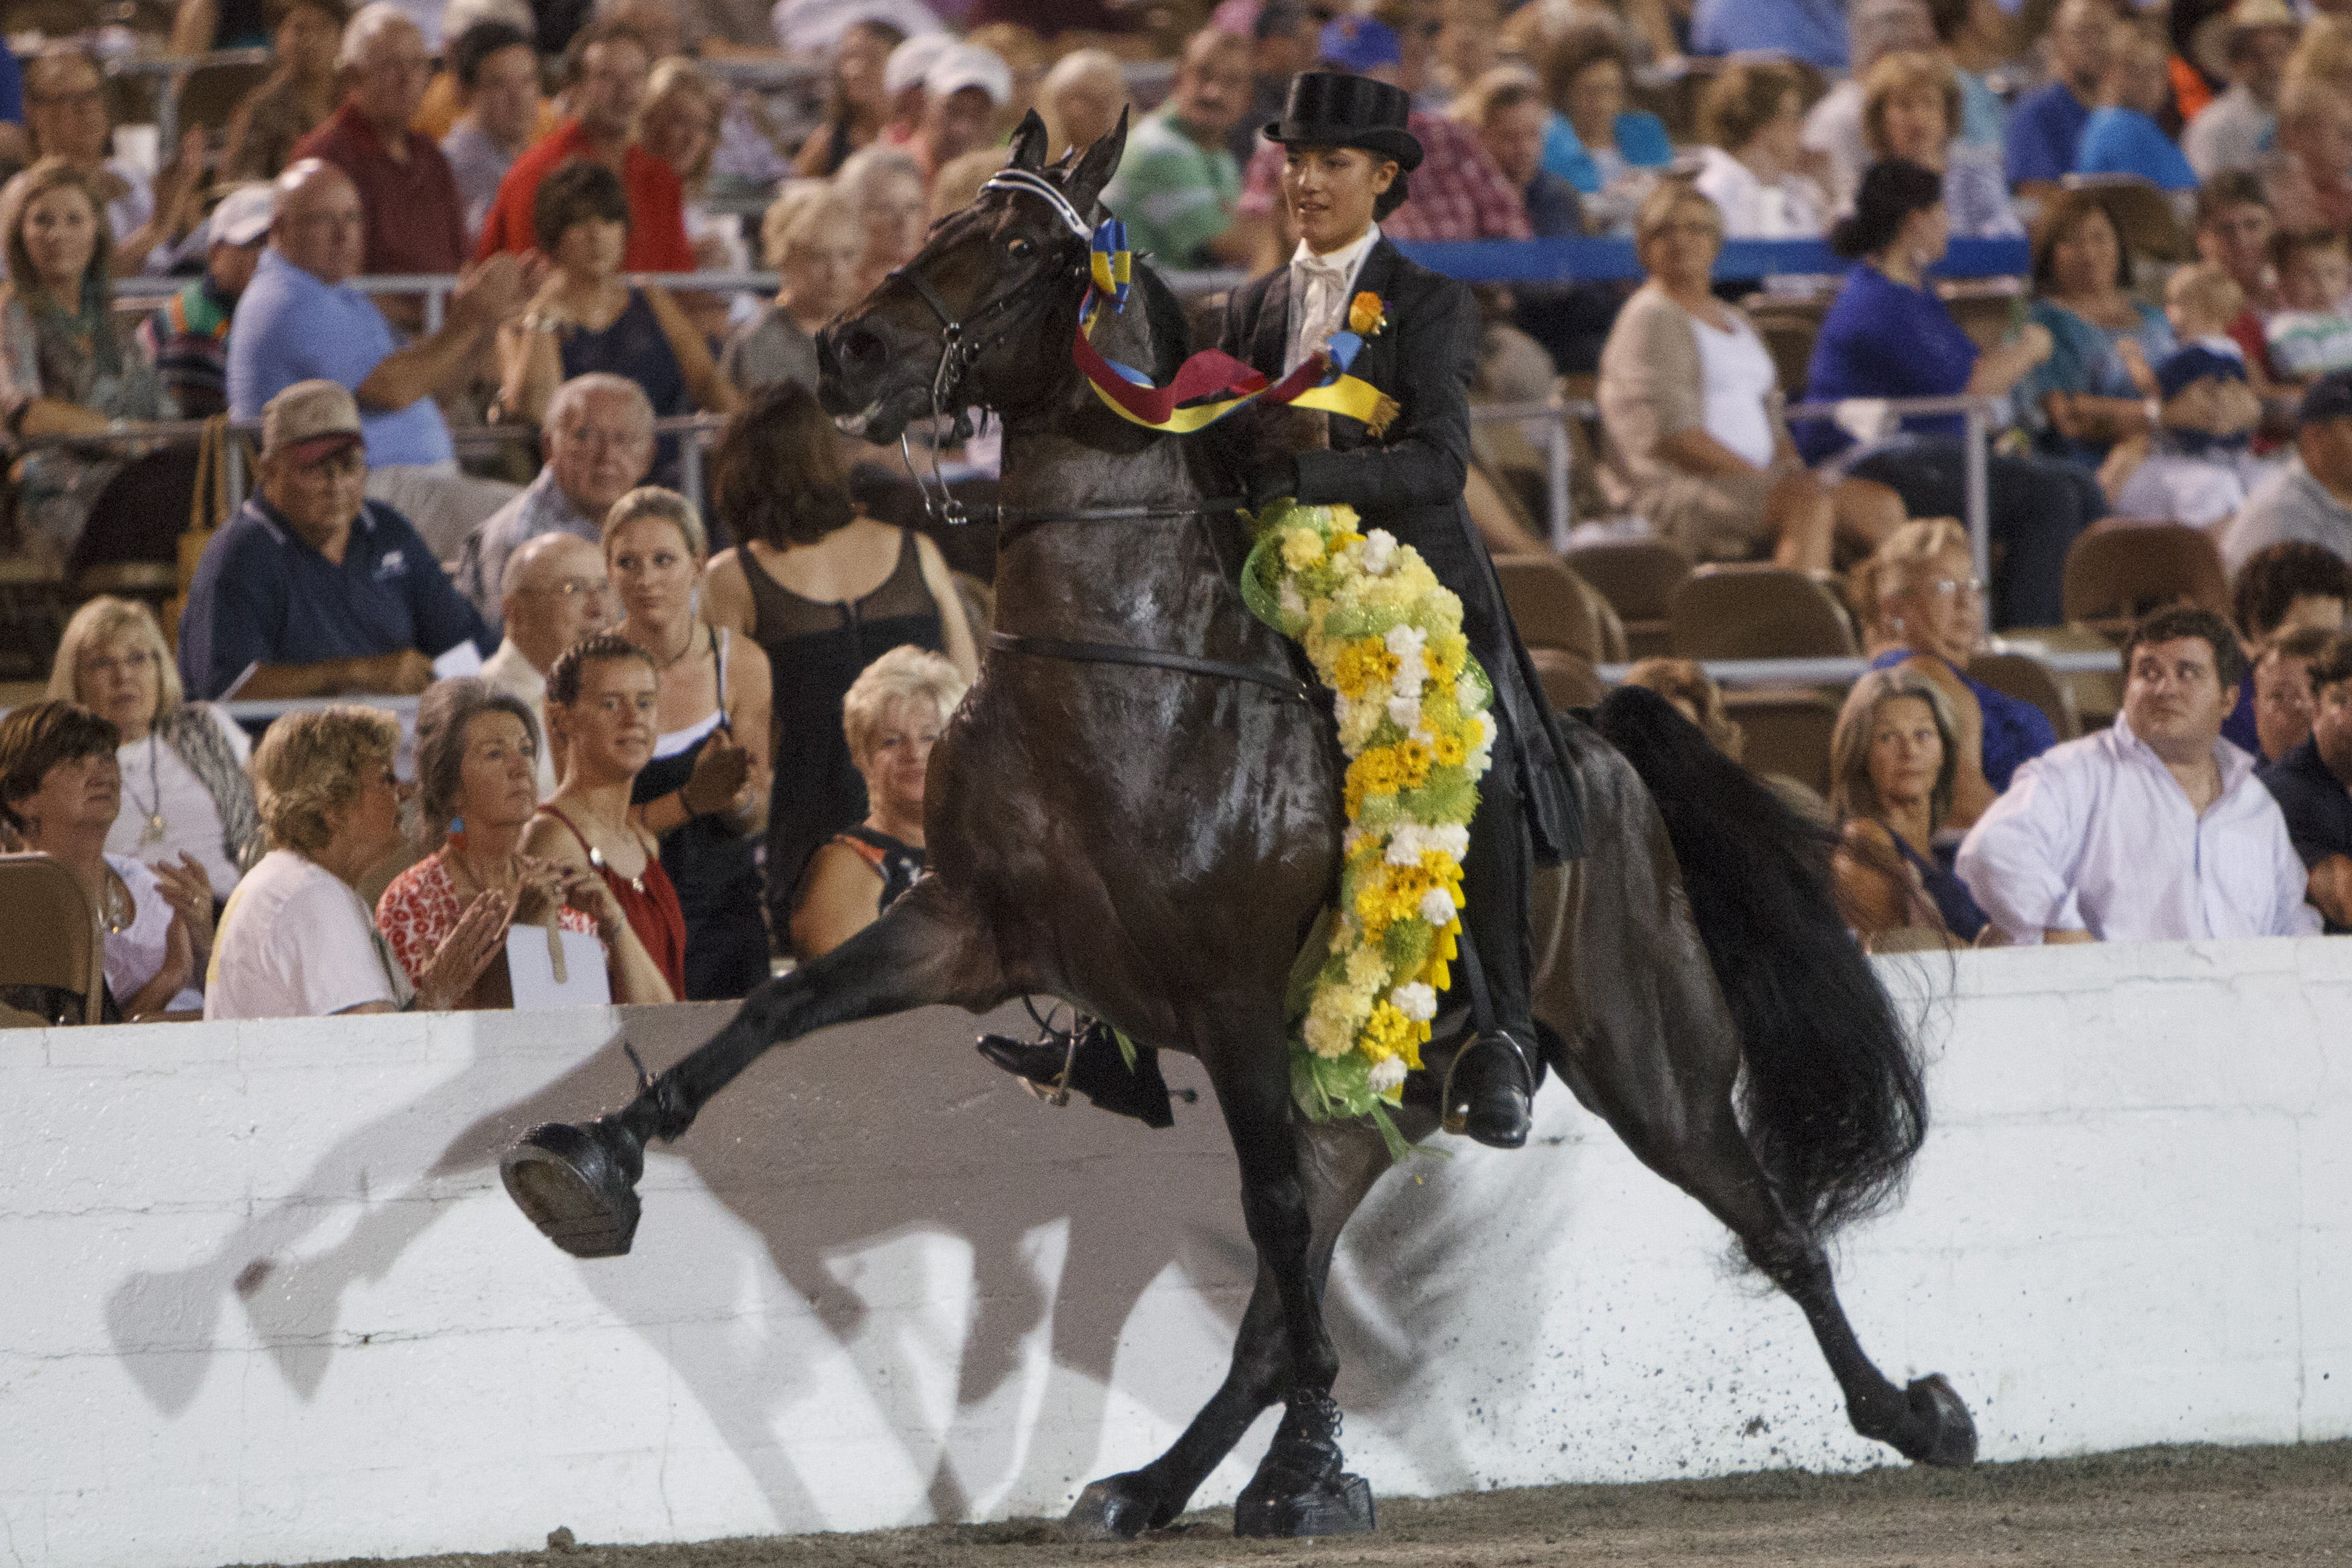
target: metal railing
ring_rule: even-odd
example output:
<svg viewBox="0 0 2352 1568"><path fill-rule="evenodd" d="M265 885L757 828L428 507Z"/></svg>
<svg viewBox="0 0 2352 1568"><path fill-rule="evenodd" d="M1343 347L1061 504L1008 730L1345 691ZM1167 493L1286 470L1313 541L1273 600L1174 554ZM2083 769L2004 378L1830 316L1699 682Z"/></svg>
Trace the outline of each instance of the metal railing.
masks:
<svg viewBox="0 0 2352 1568"><path fill-rule="evenodd" d="M439 330L446 319L446 300L459 281L455 274L423 274L419 275L361 275L345 279L346 285L359 291L377 295L423 295L425 300L425 324L426 332ZM630 286L655 286L676 291L773 293L782 287L782 274L768 271L717 272L624 274ZM152 306L177 293L191 280L184 277L140 276L117 279L112 287L118 309L127 305Z"/></svg>
<svg viewBox="0 0 2352 1568"><path fill-rule="evenodd" d="M1845 685L1857 680L1871 668L1868 660L1859 657L1801 658L1701 660L1701 668L1720 685L1737 687ZM1996 646L1994 651L2024 652L2058 675L2120 673L2120 652L2112 648L2094 650L2032 650ZM1600 678L1612 686L1622 683L1634 667L1631 662L1603 664L1596 668Z"/></svg>
<svg viewBox="0 0 2352 1568"><path fill-rule="evenodd" d="M1791 422L1806 419L1834 421L1842 409L1857 404L1881 409L1896 418L1961 416L1964 426L1964 521L1969 536L1973 572L1979 582L1990 582L1989 476L1989 447L1991 419L2008 402L2005 397L1966 395L1900 399L1859 399L1840 403L1801 403L1786 408L1785 415Z"/></svg>

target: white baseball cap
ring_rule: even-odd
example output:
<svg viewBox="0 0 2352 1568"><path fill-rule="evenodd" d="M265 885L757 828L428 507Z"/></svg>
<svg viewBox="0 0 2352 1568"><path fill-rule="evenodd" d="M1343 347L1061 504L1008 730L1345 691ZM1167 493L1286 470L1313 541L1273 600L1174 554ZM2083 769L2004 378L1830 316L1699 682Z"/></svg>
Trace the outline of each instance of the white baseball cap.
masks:
<svg viewBox="0 0 2352 1568"><path fill-rule="evenodd" d="M886 92L893 96L925 82L929 71L941 56L957 47L957 41L951 34L938 32L909 37L894 47L884 67L883 80Z"/></svg>
<svg viewBox="0 0 2352 1568"><path fill-rule="evenodd" d="M924 77L926 90L943 99L964 88L977 87L985 90L995 106L1002 108L1011 101L1013 87L1011 70L1003 58L985 47L961 43L940 56Z"/></svg>
<svg viewBox="0 0 2352 1568"><path fill-rule="evenodd" d="M208 218L206 245L225 244L240 247L254 244L266 236L274 219L275 184L264 182L243 184L234 189L217 204Z"/></svg>

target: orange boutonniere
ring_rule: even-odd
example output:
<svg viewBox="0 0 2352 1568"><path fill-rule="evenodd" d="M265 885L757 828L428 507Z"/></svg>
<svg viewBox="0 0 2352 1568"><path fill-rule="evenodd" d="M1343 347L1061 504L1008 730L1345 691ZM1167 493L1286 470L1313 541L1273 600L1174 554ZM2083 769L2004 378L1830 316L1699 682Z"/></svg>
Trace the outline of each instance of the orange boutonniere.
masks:
<svg viewBox="0 0 2352 1568"><path fill-rule="evenodd" d="M1348 316L1348 329L1360 337L1370 337L1381 331L1387 323L1383 302L1377 295L1369 291L1357 293L1350 304Z"/></svg>

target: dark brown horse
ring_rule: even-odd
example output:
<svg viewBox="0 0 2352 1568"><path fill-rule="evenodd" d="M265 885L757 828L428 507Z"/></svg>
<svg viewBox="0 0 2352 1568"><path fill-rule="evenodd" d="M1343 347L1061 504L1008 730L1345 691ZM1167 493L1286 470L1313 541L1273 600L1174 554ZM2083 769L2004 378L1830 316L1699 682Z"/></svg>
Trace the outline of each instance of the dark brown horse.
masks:
<svg viewBox="0 0 2352 1568"><path fill-rule="evenodd" d="M1390 1163L1382 1140L1365 1124L1308 1124L1293 1109L1282 1000L1292 961L1338 882L1342 763L1328 715L1295 690L1295 651L1246 611L1234 586L1247 536L1233 510L1203 508L1235 489L1207 442L1157 437L1108 413L1073 369L1068 349L1087 282L1086 231L1126 131L1048 170L1034 114L1015 135L1012 177L940 225L919 257L823 338L826 404L869 439L887 440L934 408L992 407L1005 424L996 588L1000 641L931 758L927 828L933 874L851 942L754 993L732 1023L608 1117L537 1131L506 1160L509 1191L557 1243L583 1257L627 1250L645 1144L686 1133L698 1109L761 1053L828 1026L942 1003L981 1011L1024 994L1062 997L1148 1045L1197 1056L1214 1086L1242 1172L1244 1216L1260 1267L1227 1380L1170 1452L1142 1469L1093 1483L1070 1515L1078 1534L1128 1537L1171 1520L1260 1412L1279 1400L1286 1414L1236 1513L1243 1532L1299 1535L1370 1527L1369 1490L1341 1469L1321 1287L1339 1230ZM1706 1205L1808 1315L1860 1431L1924 1462L1967 1463L1975 1448L1968 1411L1939 1376L1895 1388L1865 1358L1835 1298L1822 1237L1895 1189L1926 1125L1918 1068L1902 1029L1824 891L1822 841L1646 692L1605 706L1601 734L1570 725L1591 853L1536 885L1537 1002L1549 1066L1651 1166ZM1102 328L1101 347L1164 381L1184 353L1184 323L1167 291L1140 268L1136 300ZM1425 1095L1399 1118L1410 1138L1434 1131ZM1190 667L1118 662L1119 650L1180 655Z"/></svg>

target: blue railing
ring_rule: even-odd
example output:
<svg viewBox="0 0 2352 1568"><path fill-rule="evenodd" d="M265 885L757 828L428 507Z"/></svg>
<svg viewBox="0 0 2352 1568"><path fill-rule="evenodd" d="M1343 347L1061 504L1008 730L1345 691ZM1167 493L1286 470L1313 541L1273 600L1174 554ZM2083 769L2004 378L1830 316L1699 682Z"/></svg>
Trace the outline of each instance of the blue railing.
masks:
<svg viewBox="0 0 2352 1568"><path fill-rule="evenodd" d="M1500 283L1639 280L1646 276L1629 239L1574 237L1528 240L1398 241L1399 248L1412 259L1463 281ZM1843 274L1852 266L1819 240L1727 240L1714 273L1720 279L1739 279L1787 275ZM1954 239L1945 259L1930 272L1946 279L2021 276L2031 273L2030 247L2021 239Z"/></svg>

